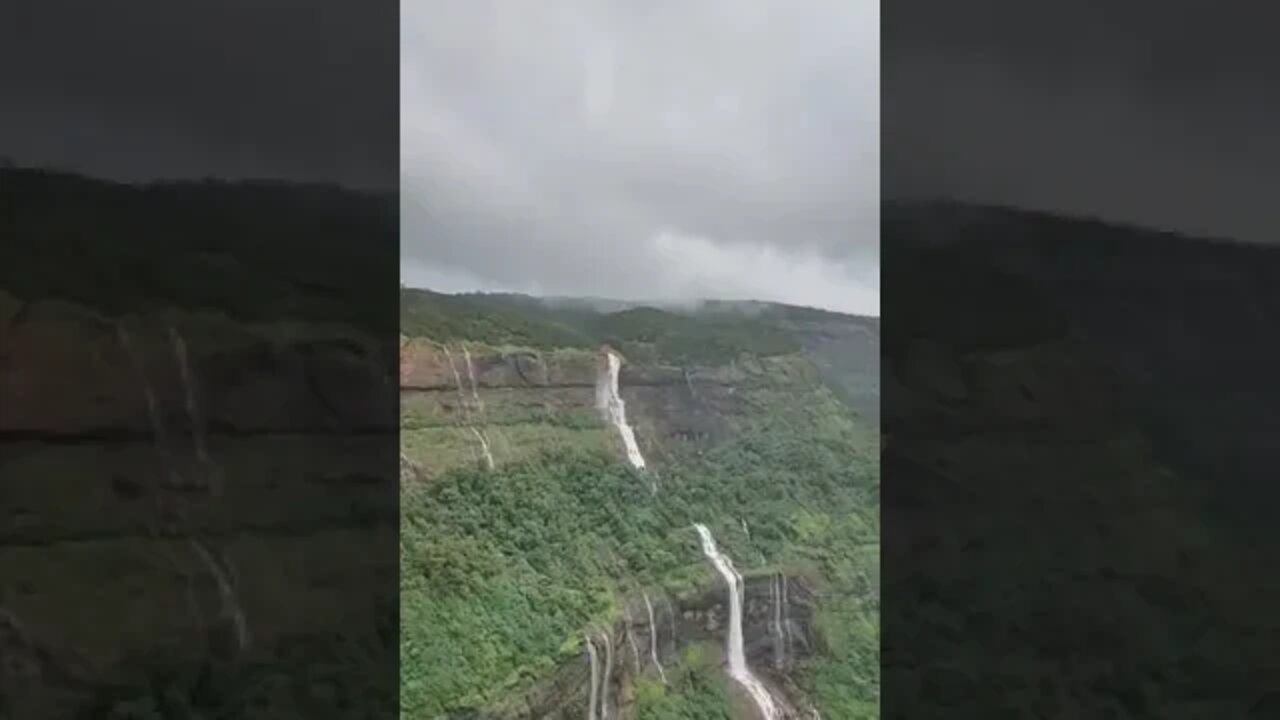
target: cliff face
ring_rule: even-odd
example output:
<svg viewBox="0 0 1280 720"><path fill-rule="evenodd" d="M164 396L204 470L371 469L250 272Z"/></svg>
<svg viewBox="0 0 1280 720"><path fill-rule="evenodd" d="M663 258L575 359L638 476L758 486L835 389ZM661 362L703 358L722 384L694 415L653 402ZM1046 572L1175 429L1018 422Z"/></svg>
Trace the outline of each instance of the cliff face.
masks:
<svg viewBox="0 0 1280 720"><path fill-rule="evenodd" d="M654 609L654 624L650 626L644 598L629 598L620 618L608 631L613 671L600 682L608 684L608 694L620 720L629 720L635 716L634 687L639 679L660 683L668 669L673 675L683 653L695 645L709 650L716 664L723 665L728 613L727 587L719 584L672 596L657 589L647 596ZM747 577L744 582L743 634L745 655L755 674L769 684L779 697L800 696L788 673L820 650L820 638L812 624L816 597L806 578L799 576L786 577L785 604L781 602L783 575ZM512 707L495 714L459 712L458 717L482 717L488 720L575 720L587 714L592 669L585 649L580 662L565 664L552 678L522 696L508 701ZM652 662L655 650L663 672ZM594 633L594 641L599 643L603 633Z"/></svg>
<svg viewBox="0 0 1280 720"><path fill-rule="evenodd" d="M394 598L367 597L370 585L390 586L385 577L397 571L343 551L384 539L391 558L398 511L388 485L387 449L394 440L396 398L388 351L350 328L307 325L250 326L215 315L180 313L113 318L79 306L53 301L22 303L0 294L0 494L0 575L9 633L0 633L0 654L31 659L25 674L0 673L0 695L11 699L18 717L57 716L45 702L88 703L101 687L141 682L145 669L233 657L268 661L307 643L330 642L316 633L339 624L339 608L379 607L365 617L393 614ZM312 568L296 560L321 554L332 562ZM377 627L352 627L352 636L376 636Z"/></svg>
<svg viewBox="0 0 1280 720"><path fill-rule="evenodd" d="M615 433L601 417L595 403L602 354L573 348L545 351L496 349L459 343L439 344L417 341L401 346L400 383L406 453L430 475L482 461L476 432L484 434L497 464L526 459L553 447L593 448L611 452L621 448ZM643 451L658 457L695 443L711 443L726 436L735 420L756 412L768 392L786 389L811 390L820 382L815 366L798 357L764 358L745 356L724 366L677 366L666 364L623 364L618 376L631 424L635 427Z"/></svg>
<svg viewBox="0 0 1280 720"><path fill-rule="evenodd" d="M605 632L613 659L610 696L622 718L653 711L677 717L728 702L734 717L753 718L752 702L723 671L728 592L689 535L693 522L707 524L740 568L782 572L789 580L792 655L775 668L771 577L748 578L744 631L749 664L802 717L819 701L814 676L828 677L823 715L859 717L874 708L875 672L857 661L873 651L874 597L860 582L875 572L869 559L878 532L874 493L880 326L872 319L775 306L712 306L688 313L635 307L604 313L576 306L548 308L535 299L430 295L423 306L411 293L402 312L407 326L400 350L404 530L402 620L404 651L402 711L411 717L567 718L584 716L592 684L584 636L594 637L602 670ZM618 390L645 467L629 464L623 432L600 404L609 387L607 355L619 355ZM664 684L648 659L652 631L637 587L648 587L658 626L658 650L671 684ZM826 648L816 618L821 613L858 623L835 650ZM643 671L637 673L630 640L635 640ZM413 336L414 327L442 334Z"/></svg>

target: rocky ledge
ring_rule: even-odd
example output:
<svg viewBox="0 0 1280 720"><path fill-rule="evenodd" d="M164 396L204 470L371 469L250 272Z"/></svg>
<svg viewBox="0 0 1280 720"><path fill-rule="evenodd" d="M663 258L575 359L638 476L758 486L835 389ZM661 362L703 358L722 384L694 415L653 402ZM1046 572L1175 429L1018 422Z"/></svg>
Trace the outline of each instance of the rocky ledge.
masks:
<svg viewBox="0 0 1280 720"><path fill-rule="evenodd" d="M588 635L597 646L601 665L605 664L605 652L609 653L611 671L601 682L607 683L609 700L618 720L634 718L634 688L639 677L662 683L665 672L679 662L684 650L698 643L715 649L722 665L729 613L727 588L719 581L693 591L672 596L657 589L628 600L617 623ZM819 651L819 637L812 627L813 609L817 597L811 580L801 575L772 574L744 579L744 651L752 671L778 695L804 710L803 702L788 678L791 670ZM584 717L591 689L591 665L585 647L580 658L564 664L549 680L505 704L503 710L465 710L454 713L450 720L569 720Z"/></svg>

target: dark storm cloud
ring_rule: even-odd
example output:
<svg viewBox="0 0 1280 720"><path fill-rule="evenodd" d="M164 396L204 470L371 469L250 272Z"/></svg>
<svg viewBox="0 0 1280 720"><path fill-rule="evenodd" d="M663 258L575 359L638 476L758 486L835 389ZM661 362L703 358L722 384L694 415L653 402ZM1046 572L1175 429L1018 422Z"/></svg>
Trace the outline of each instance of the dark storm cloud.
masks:
<svg viewBox="0 0 1280 720"><path fill-rule="evenodd" d="M403 16L402 163L403 251L406 282L445 289L486 288L647 299L730 297L781 300L865 312L878 311L879 82L878 3L825 0L702 0L683 2L432 3L407 1Z"/></svg>
<svg viewBox="0 0 1280 720"><path fill-rule="evenodd" d="M1280 136L1274 129L1280 116L1280 63L1269 23L1245 15L1243 7L1185 1L1109 4L1060 3L1055 5L992 0L958 3L911 0L886 6L884 25L884 158L886 195L939 195L1095 215L1183 231L1267 242L1274 239L1271 189L1280 185Z"/></svg>
<svg viewBox="0 0 1280 720"><path fill-rule="evenodd" d="M205 176L261 176L392 187L396 181L398 102L398 2L318 0L138 0L104 3L63 0L15 0L0 10L0 152L18 162L54 166L124 179Z"/></svg>

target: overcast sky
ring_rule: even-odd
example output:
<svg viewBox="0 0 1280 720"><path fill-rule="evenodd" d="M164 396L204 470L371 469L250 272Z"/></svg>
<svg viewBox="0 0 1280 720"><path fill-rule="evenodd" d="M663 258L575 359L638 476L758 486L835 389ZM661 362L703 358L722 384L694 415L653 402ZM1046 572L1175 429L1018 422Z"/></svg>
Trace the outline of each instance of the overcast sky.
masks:
<svg viewBox="0 0 1280 720"><path fill-rule="evenodd" d="M494 289L639 299L731 298L776 300L861 313L878 314L879 90L879 3L872 0L577 0L450 3L404 0L401 23L402 278L409 284L444 290Z"/></svg>
<svg viewBox="0 0 1280 720"><path fill-rule="evenodd" d="M884 163L886 195L945 196L955 198L1085 214L1181 232L1276 243L1276 197L1280 182L1280 45L1260 6L1244 3L1209 3L1198 0L1133 0L1121 3L1029 3L1018 0L901 0L886 4L884 23Z"/></svg>

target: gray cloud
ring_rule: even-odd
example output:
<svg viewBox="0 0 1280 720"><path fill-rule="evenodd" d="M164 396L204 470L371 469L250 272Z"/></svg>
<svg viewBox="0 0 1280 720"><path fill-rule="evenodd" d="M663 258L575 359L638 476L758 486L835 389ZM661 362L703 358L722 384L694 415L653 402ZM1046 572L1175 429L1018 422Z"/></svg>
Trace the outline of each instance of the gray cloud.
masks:
<svg viewBox="0 0 1280 720"><path fill-rule="evenodd" d="M870 313L878 313L879 175L879 3L814 0L710 0L644 3L573 0L548 6L521 2L436 3L407 0L402 13L401 73L402 247L404 279L410 284L447 285L645 299L728 297L771 299Z"/></svg>

